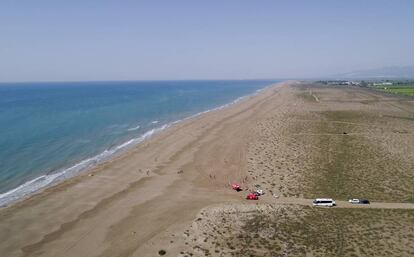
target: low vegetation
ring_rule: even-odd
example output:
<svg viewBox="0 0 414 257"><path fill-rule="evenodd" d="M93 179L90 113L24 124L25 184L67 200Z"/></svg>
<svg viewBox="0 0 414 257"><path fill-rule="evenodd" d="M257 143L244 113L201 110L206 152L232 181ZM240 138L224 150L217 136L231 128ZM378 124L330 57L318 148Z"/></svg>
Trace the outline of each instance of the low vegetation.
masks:
<svg viewBox="0 0 414 257"><path fill-rule="evenodd" d="M414 252L414 247L412 243L414 239L414 232L411 228L414 221L414 212L410 210L353 209L329 209L287 205L283 206L265 206L258 208L253 207L248 211L240 212L236 209L207 213L203 219L195 221L194 226L201 230L196 234L188 236L188 244L193 247L183 255L194 255L199 257L198 253L202 253L206 256L304 256L310 255L315 256L412 256Z"/></svg>
<svg viewBox="0 0 414 257"><path fill-rule="evenodd" d="M300 97L304 100L308 102L317 102L315 98L312 94L312 91L308 91L300 93L297 95Z"/></svg>
<svg viewBox="0 0 414 257"><path fill-rule="evenodd" d="M353 197L364 198L379 201L385 201L408 202L412 201L412 187L414 180L409 173L413 165L397 158L380 147L382 137L392 137L394 133L385 127L374 133L376 125L380 128L380 122L393 122L389 117L381 117L381 121L374 115L357 112L331 111L321 113L322 117L320 122L316 124L318 133L315 137L319 151L314 151L313 170L306 172L305 181L311 181L305 196L311 198L322 195L345 200Z"/></svg>
<svg viewBox="0 0 414 257"><path fill-rule="evenodd" d="M414 116L402 111L409 107L394 108L394 103L387 101L382 106L381 99L358 94L358 90L340 91L341 89L324 89L312 87L312 94L321 98L322 104L316 101L314 96L309 93L310 89L303 88L299 89L297 95L306 107L296 114L293 108L286 114L278 113L274 116L257 124L257 140L250 143L248 159L248 173L252 181L260 186L268 192L283 196L308 198L329 197L341 200L352 198L367 198L373 201L396 202L414 202L414 178L411 173L414 168L414 162L407 153L414 151L412 138L409 133L414 125ZM327 111L326 104L327 99L332 102L335 109ZM338 91L343 93L340 98L334 98Z"/></svg>
<svg viewBox="0 0 414 257"><path fill-rule="evenodd" d="M397 85L393 85L381 86L383 85L377 86L373 86L373 88L386 92L403 95L410 96L414 96L414 84L395 84Z"/></svg>
<svg viewBox="0 0 414 257"><path fill-rule="evenodd" d="M389 97L383 94L374 94L368 89L329 87L308 87L301 85L296 92L297 98L287 111L277 112L258 122L254 131L257 137L249 143L247 158L248 181L252 181L250 186L259 185L268 193L288 197L311 198L323 197L345 200L349 198L367 198L373 202L414 202L413 177L414 164L411 154L414 150L412 100L400 97ZM215 208L211 207L203 210L185 233L186 249L181 256L353 256L414 256L414 211L410 209L336 208L317 208L299 205L265 204L229 204Z"/></svg>

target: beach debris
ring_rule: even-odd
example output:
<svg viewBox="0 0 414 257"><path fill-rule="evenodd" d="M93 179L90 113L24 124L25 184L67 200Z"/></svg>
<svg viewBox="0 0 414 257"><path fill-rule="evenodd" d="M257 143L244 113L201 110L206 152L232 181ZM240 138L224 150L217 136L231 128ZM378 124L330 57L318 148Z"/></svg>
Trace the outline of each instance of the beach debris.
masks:
<svg viewBox="0 0 414 257"><path fill-rule="evenodd" d="M236 183L234 183L231 185L233 190L238 191L236 192L242 191L242 189L240 185Z"/></svg>
<svg viewBox="0 0 414 257"><path fill-rule="evenodd" d="M93 177L95 175L93 174L88 174L89 177Z"/></svg>
<svg viewBox="0 0 414 257"><path fill-rule="evenodd" d="M176 173L179 174L181 174L185 171L181 170L180 170Z"/></svg>
<svg viewBox="0 0 414 257"><path fill-rule="evenodd" d="M158 253L161 257L162 256L166 254L166 251L164 250L159 250Z"/></svg>
<svg viewBox="0 0 414 257"><path fill-rule="evenodd" d="M249 193L246 197L247 200L258 200L259 198L257 195L251 192L252 193Z"/></svg>

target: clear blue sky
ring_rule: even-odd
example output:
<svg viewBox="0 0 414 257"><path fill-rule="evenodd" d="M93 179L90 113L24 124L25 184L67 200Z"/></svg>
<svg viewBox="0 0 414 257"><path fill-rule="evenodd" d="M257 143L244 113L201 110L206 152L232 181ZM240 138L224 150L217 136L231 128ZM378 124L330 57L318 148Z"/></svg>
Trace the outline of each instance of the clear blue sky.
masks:
<svg viewBox="0 0 414 257"><path fill-rule="evenodd" d="M0 5L0 81L136 80L161 79L221 79L313 77L377 67L414 64L414 1L384 0L348 0L344 1L322 0L249 1L213 0L123 1L53 0L49 1L35 0L1 0Z"/></svg>

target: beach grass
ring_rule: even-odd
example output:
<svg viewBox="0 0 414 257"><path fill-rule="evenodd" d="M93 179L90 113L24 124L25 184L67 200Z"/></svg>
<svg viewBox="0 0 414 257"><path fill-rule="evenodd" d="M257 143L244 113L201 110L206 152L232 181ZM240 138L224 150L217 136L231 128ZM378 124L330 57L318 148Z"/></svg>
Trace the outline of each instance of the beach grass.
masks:
<svg viewBox="0 0 414 257"><path fill-rule="evenodd" d="M296 101L286 110L273 113L257 123L253 131L257 137L249 143L247 170L253 185L259 184L269 194L310 199L323 197L345 200L352 198L366 198L373 202L414 202L412 171L414 167L409 153L412 149L411 131L414 117L408 111L412 103L393 98L383 98L383 94L377 94L354 88L320 88L301 85L295 93ZM413 256L414 225L414 213L412 209L374 209L374 204L360 208L318 208L293 204L284 204L276 200L270 204L252 204L226 205L205 209L193 223L187 235L187 243L190 247L182 256L361 256Z"/></svg>
<svg viewBox="0 0 414 257"><path fill-rule="evenodd" d="M414 179L410 174L414 166L407 153L411 148L407 145L414 117L404 111L407 107L393 108L400 103L387 102L383 105L381 98L375 95L367 95L363 90L333 88L307 87L301 84L295 93L297 100L297 106L302 105L300 111L296 113L292 107L289 114L276 113L271 117L257 124L256 132L258 136L256 141L250 143L248 161L248 173L255 184L260 184L266 191L283 196L312 198L331 197L340 200L346 200L350 198L367 198L374 201L397 202L413 202L413 189ZM315 97L322 101L317 103ZM369 110L378 107L377 111ZM279 120L290 121L285 123Z"/></svg>
<svg viewBox="0 0 414 257"><path fill-rule="evenodd" d="M208 249L213 252L212 256L256 256L304 256L308 254L315 256L411 256L414 252L414 248L411 243L414 238L414 232L410 227L414 221L414 214L413 210L349 209L333 209L315 208L304 206L275 206L267 208L259 208L241 213L235 211L210 214L201 220L197 221L198 227L204 227L203 231L198 235L203 243L198 245L197 250Z"/></svg>
<svg viewBox="0 0 414 257"><path fill-rule="evenodd" d="M311 181L306 196L310 198L325 195L338 199L345 200L351 198L368 198L373 200L382 201L412 202L412 188L413 180L410 176L409 169L405 168L406 163L392 155L383 151L379 145L378 137L382 138L381 132L375 132L375 126L371 126L388 119L381 116L381 121L374 115L366 113L337 111L328 111L321 113L323 120L316 125L318 133L315 139L320 150L314 153L313 170L307 173L306 181Z"/></svg>
<svg viewBox="0 0 414 257"><path fill-rule="evenodd" d="M303 99L308 102L317 102L315 98L311 93L311 91L306 91L308 92L302 92L297 94L297 96Z"/></svg>

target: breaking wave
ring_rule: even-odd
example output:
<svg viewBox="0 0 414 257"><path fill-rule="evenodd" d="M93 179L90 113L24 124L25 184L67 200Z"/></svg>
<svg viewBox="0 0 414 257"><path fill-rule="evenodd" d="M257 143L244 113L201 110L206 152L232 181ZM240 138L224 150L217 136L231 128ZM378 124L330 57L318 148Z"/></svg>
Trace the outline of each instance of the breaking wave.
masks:
<svg viewBox="0 0 414 257"><path fill-rule="evenodd" d="M252 96L267 88L267 87L254 91L256 92L252 94L240 97L229 103L221 106L197 113L188 117L164 125L150 130L138 137L127 141L119 145L106 150L99 154L90 158L88 158L70 167L51 173L43 175L26 182L15 188L4 193L0 194L0 206L5 206L9 204L22 199L40 190L74 176L95 166L109 159L115 155L125 151L169 127L183 121L199 116L203 114L222 109L239 102L247 97ZM141 127L139 126L127 129L128 131L137 130ZM159 121L154 120L151 124L157 124Z"/></svg>

